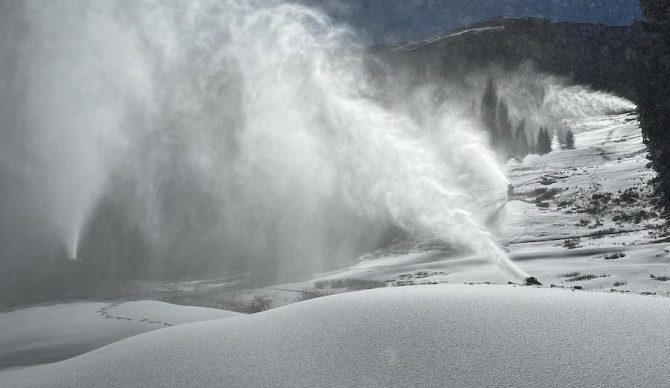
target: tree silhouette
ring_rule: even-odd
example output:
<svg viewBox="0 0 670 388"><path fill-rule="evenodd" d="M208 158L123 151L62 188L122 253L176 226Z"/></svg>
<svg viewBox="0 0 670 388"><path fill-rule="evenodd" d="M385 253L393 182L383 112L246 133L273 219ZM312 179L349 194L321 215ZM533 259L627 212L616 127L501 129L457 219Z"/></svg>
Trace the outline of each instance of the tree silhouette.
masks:
<svg viewBox="0 0 670 388"><path fill-rule="evenodd" d="M670 203L670 76L670 3L666 0L641 0L642 9L647 21L644 25L650 36L648 43L640 48L638 79L638 113L644 141L648 148L650 164L658 174L652 182L657 192L662 195L661 199L666 209Z"/></svg>
<svg viewBox="0 0 670 388"><path fill-rule="evenodd" d="M509 117L509 110L507 104L503 99L498 97L497 89L492 78L489 78L482 98L481 107L481 119L485 129L489 132L491 145L503 159L507 159L515 154L515 139L512 130L512 124Z"/></svg>
<svg viewBox="0 0 670 388"><path fill-rule="evenodd" d="M525 120L522 120L518 125L515 134L514 154L515 158L519 159L523 159L529 152L529 148L525 128Z"/></svg>
<svg viewBox="0 0 670 388"><path fill-rule="evenodd" d="M537 141L536 152L541 155L547 154L552 151L551 142L551 137L547 128L541 126Z"/></svg>
<svg viewBox="0 0 670 388"><path fill-rule="evenodd" d="M509 118L509 111L505 102L501 99L498 104L496 119L496 126L498 133L498 148L503 157L507 159L512 156L514 144L514 138L512 132L512 125Z"/></svg>
<svg viewBox="0 0 670 388"><path fill-rule="evenodd" d="M482 98L481 109L481 118L486 130L491 134L491 143L495 144L497 137L496 120L498 100L497 91L492 78L489 79Z"/></svg>
<svg viewBox="0 0 670 388"><path fill-rule="evenodd" d="M564 145L565 149L574 149L575 147L575 143L574 134L572 130L568 129L565 134Z"/></svg>

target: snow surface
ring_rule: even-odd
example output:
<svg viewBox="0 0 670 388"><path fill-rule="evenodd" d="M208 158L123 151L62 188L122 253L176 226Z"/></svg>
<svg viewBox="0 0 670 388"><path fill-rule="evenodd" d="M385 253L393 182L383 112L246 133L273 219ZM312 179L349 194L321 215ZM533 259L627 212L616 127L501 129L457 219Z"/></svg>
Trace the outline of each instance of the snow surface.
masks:
<svg viewBox="0 0 670 388"><path fill-rule="evenodd" d="M58 361L78 355L130 336L174 325L198 321L233 317L241 314L228 311L208 308L181 306L155 301L136 301L117 304L94 302L72 303L28 308L0 314L0 368L32 365Z"/></svg>
<svg viewBox="0 0 670 388"><path fill-rule="evenodd" d="M262 313L229 319L188 324L135 336L72 359L53 364L0 373L2 387L114 387L151 386L228 387L275 386L297 387L350 386L360 387L421 386L666 386L670 367L670 331L670 299L662 297L614 294L504 285L435 285L378 289L337 295L294 304Z"/></svg>
<svg viewBox="0 0 670 388"><path fill-rule="evenodd" d="M653 173L646 168L645 149L634 115L613 115L565 122L575 134L575 150L562 150L554 143L554 151L544 156L533 155L508 164L508 175L515 188L513 196L489 207L488 225L520 266L546 284L542 287L453 283L476 282L506 283L509 279L484 258L450 248L430 236L409 236L363 258L356 264L303 282L243 291L230 291L230 279L171 285L195 301L201 295L240 301L262 297L270 298L272 307L295 303L262 313L222 320L188 324L131 337L80 356L54 364L0 371L0 387L186 386L667 386L670 355L666 350L670 342L670 297L670 280L670 243L661 239L668 234L652 207L648 182ZM32 360L24 365L63 359L114 341L147 330L198 319L210 319L207 310L168 312L165 306L145 301L114 305L83 303L29 309L0 314L0 365L19 365L22 356ZM329 296L298 303L293 302L349 289L335 289L327 280L378 280L390 285L431 284L422 286L394 287Z"/></svg>

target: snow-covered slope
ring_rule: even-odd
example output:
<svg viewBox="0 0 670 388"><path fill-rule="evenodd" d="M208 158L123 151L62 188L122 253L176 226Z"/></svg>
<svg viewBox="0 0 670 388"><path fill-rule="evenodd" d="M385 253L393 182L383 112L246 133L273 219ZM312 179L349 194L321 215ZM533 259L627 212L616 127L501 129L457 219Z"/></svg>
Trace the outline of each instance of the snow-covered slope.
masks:
<svg viewBox="0 0 670 388"><path fill-rule="evenodd" d="M670 331L670 299L666 298L499 285L436 285L377 289L325 297L243 317L183 325L133 337L70 360L54 364L0 373L3 387L125 387L138 386L183 387L250 387L254 386L309 387L340 386L364 387L417 386L666 386L670 362Z"/></svg>
<svg viewBox="0 0 670 388"><path fill-rule="evenodd" d="M508 174L515 187L515 194L500 212L496 228L514 258L527 271L549 283L560 285L579 285L590 289L657 293L667 295L670 290L670 286L662 277L670 273L670 260L667 243L659 243L667 233L663 221L652 205L651 190L647 183L654 175L647 167L646 150L634 115L617 115L576 120L568 123L575 133L575 150L561 150L555 145L555 151L541 157L535 156L527 158L523 163L510 163ZM592 279L575 280L577 276L563 276L577 272Z"/></svg>
<svg viewBox="0 0 670 388"><path fill-rule="evenodd" d="M216 309L182 306L154 301L136 301L117 304L94 302L86 302L34 307L4 313L0 313L0 368L32 365L63 360L83 353L133 335L178 324L198 321L233 317L242 314Z"/></svg>
<svg viewBox="0 0 670 388"><path fill-rule="evenodd" d="M666 233L662 220L651 204L649 181L654 173L646 167L645 149L635 115L625 114L574 120L566 123L575 134L575 149L564 150L554 143L554 151L546 155L530 155L522 162L512 161L507 165L509 179L516 189L510 198L501 195L497 204L489 209L489 226L509 252L512 258L527 272L537 277L548 286L552 283L566 287L576 286L603 291L644 292L666 295L670 294L670 281L663 280L670 272L670 243L658 243ZM393 285L420 284L438 282L483 282L506 283L509 279L484 258L450 249L427 236L398 241L386 249L363 257L356 265L320 276L312 281L290 286L313 291L315 283L337 279L366 279L386 281Z"/></svg>
<svg viewBox="0 0 670 388"><path fill-rule="evenodd" d="M670 312L670 295L670 243L660 241L667 233L652 206L647 182L653 174L646 167L645 150L634 115L618 115L577 120L567 123L575 134L575 150L562 150L555 144L551 153L508 164L508 175L516 190L490 209L489 226L519 265L545 283L545 287L518 287L511 285L453 284L467 282L506 283L508 279L486 259L449 248L428 236L406 238L361 259L360 263L304 282L248 291L248 298L267 297L271 307L353 288L389 285L431 284L411 287L390 287L315 299L248 316L169 327L173 323L230 316L229 312L203 310L174 311L154 302L131 302L120 305L86 303L38 308L0 314L0 360L40 355L89 345L84 351L153 328L165 328L117 342L72 359L48 365L0 372L0 387L232 386L667 386ZM197 300L199 287L185 287L180 293ZM214 286L207 288L207 294L226 299ZM585 292L574 287L605 292Z"/></svg>

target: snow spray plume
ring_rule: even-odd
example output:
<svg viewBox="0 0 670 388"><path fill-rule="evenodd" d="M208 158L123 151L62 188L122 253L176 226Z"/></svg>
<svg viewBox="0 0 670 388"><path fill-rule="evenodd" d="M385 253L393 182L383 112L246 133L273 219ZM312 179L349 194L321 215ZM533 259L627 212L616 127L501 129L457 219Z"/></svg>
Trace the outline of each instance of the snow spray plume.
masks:
<svg viewBox="0 0 670 388"><path fill-rule="evenodd" d="M574 119L627 112L635 110L635 104L624 98L606 92L594 90L586 86L573 84L566 78L539 72L528 62L513 71L507 71L497 67L493 67L484 72L470 77L470 83L474 85L476 90L483 91L489 78L494 80L500 98L504 99L509 109L509 115L515 126L521 121L525 121L529 130L536 130L543 125L551 129L560 128L562 120Z"/></svg>
<svg viewBox="0 0 670 388"><path fill-rule="evenodd" d="M150 238L161 260L182 262L184 269L198 260L217 260L226 268L259 270L278 275L317 270L379 246L392 224L410 232L428 233L487 257L518 280L529 277L511 262L480 220L482 192L504 193L507 183L474 120L447 100L430 99L432 91L409 96L408 104L426 112L420 120L373 97L376 91L367 84L363 69L363 50L352 31L334 24L322 13L302 6L273 1L185 1L97 3L81 2L29 3L50 8L39 21L27 16L36 47L20 53L28 79L41 81L27 87L37 107L39 120L26 123L36 142L28 145L39 160L57 159L47 176L53 176L45 190L61 199L48 204L52 224L63 230L63 238L69 242L106 186L105 196L119 196ZM44 64L54 60L56 69L45 70ZM106 185L112 175L118 178Z"/></svg>
<svg viewBox="0 0 670 388"><path fill-rule="evenodd" d="M108 17L112 7L106 3L97 4L98 12L89 12L89 6L79 2L28 2L4 4L0 19L3 31L0 46L3 65L0 69L2 122L0 128L3 139L0 150L7 174L18 177L15 196L4 198L4 205L39 212L48 226L61 235L69 257L76 258L79 235L94 205L105 189L107 179L125 142L121 134L126 110L145 98L148 87L143 61L133 36ZM32 226L39 229L45 225Z"/></svg>

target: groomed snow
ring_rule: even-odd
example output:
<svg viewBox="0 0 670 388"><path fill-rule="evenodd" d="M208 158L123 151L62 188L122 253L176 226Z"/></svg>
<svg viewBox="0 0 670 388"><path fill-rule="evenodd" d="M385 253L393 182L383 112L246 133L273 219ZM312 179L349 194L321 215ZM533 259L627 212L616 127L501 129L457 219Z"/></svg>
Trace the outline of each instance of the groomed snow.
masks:
<svg viewBox="0 0 670 388"><path fill-rule="evenodd" d="M250 387L261 386L308 387L341 386L361 387L456 386L666 386L670 368L670 330L670 299L648 296L613 294L503 285L436 285L376 289L315 299L256 314L229 319L188 324L135 336L75 358L54 364L0 373L2 387L183 387Z"/></svg>
<svg viewBox="0 0 670 388"><path fill-rule="evenodd" d="M97 302L88 302L64 304L28 308L0 314L0 368L32 365L63 360L137 334L174 325L205 320L228 318L242 314L217 309L183 306L154 301L135 301L116 304Z"/></svg>

